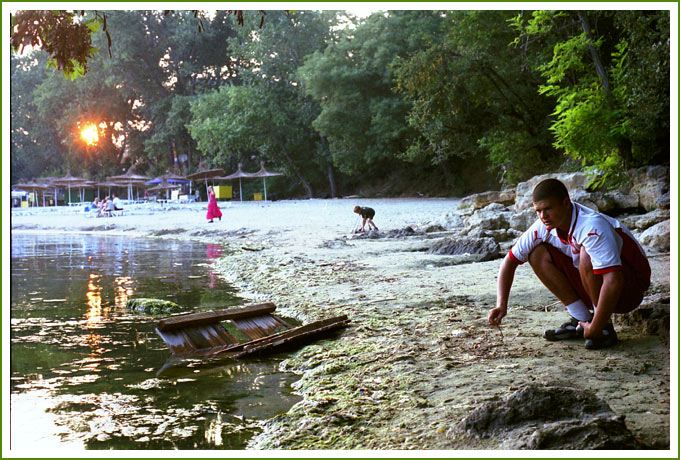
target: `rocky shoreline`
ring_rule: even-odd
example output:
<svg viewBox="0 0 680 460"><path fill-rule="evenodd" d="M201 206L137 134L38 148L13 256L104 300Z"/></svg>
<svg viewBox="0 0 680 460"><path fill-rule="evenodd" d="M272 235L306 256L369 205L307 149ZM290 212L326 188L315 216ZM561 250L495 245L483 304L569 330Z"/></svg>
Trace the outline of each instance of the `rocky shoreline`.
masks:
<svg viewBox="0 0 680 460"><path fill-rule="evenodd" d="M591 352L578 341L550 343L541 338L542 330L564 322L564 310L524 264L517 271L508 315L501 328L490 328L485 318L495 302L495 282L501 257L514 239L531 213L524 210L526 194L533 186L530 180L511 191L487 193L459 200L326 200L227 207L224 220L199 231L191 222L204 217L197 211L187 217L159 215L148 221L134 216L107 222L105 232L123 232L127 235L198 239L224 245L223 256L212 267L252 302L273 301L281 314L307 322L346 313L352 321L351 327L290 354L281 367L301 376L294 389L304 398L289 411L267 422L249 447L255 449L518 449L545 448L544 439L556 439L548 448L567 449L616 448L669 449L671 420L670 349L676 338L670 335L670 239L663 229L645 243L652 267L652 286L640 309L616 319L621 342L611 349ZM654 169L632 189L618 192L626 199L584 191L579 175L561 176L579 202L588 198L593 207L618 202L627 204L609 210L635 223L630 227L641 236L655 226L669 225L670 201L662 202L665 174ZM380 233L350 234L347 222L354 204L375 206ZM12 230L43 228L76 231L101 225L77 220L61 224L27 216L13 219ZM545 398L545 388L557 388L556 394L582 394L589 405L582 410ZM500 409L510 429L481 425L469 418L475 413L497 414ZM513 402L535 402L535 414L547 412L547 417L513 415ZM604 440L602 445L568 443L578 433Z"/></svg>
<svg viewBox="0 0 680 460"><path fill-rule="evenodd" d="M608 408L609 432L594 413L577 408L577 404L536 409L557 412L546 416L552 427L541 427L542 439L551 439L550 448L573 449L613 448L668 449L670 440L669 261L667 234L646 240L655 279L643 305L632 314L617 318L621 343L610 350L591 352L578 342L547 343L540 337L544 328L561 322L565 314L525 267L518 271L510 314L501 330L488 327L486 316L495 299L496 258L510 246L503 233L515 236L518 231L498 223L506 217L497 200L480 206L477 196L462 201L460 209L422 226L342 237L301 248L280 242L257 240L264 247L257 255L236 252L217 265L231 283L281 305L283 311L307 321L339 314L349 314L354 326L336 337L307 346L282 364L284 369L301 374L295 388L305 398L287 413L271 420L250 447L261 449L468 449L547 448L535 439L536 418L517 419L515 429L474 435L457 429L472 412L528 388L556 387L565 392L582 392ZM639 233L658 224L655 218L629 216L631 222L647 221L646 228L634 227ZM587 433L598 442L577 444L573 438ZM669 217L669 210L655 207L654 214ZM583 179L573 175L564 181Z"/></svg>
<svg viewBox="0 0 680 460"><path fill-rule="evenodd" d="M646 333L637 321L619 331L622 343L612 350L593 353L584 349L582 343L547 343L539 336L547 326L561 322L564 316L549 294L536 289L523 295L529 301L512 305L511 317L500 331L486 325L486 315L492 299L482 288L467 296L465 286L483 281L491 293L498 261L451 266L451 276L428 279L427 272L438 269L403 267L409 274L396 270L375 270L355 257L324 259L300 255L290 259L272 254L270 247L257 258L236 254L220 262L218 268L244 292L253 292L278 304L281 312L307 321L344 313L351 317L354 325L343 333L305 347L283 363L283 369L301 374L294 388L305 398L286 414L273 419L252 443L251 448L268 449L502 449L508 438L477 439L459 436L451 429L483 403L497 400L530 383L594 391L617 414L626 416L626 425L643 447L658 449L669 448L670 361L666 314ZM641 311L667 310L669 299L666 285L654 284L658 293L649 297ZM654 269L669 263L668 255L652 256ZM518 278L519 286L532 284L531 274L524 271ZM405 282L404 275L420 280ZM354 293L355 299L347 297L347 291ZM325 285L331 278L334 286Z"/></svg>

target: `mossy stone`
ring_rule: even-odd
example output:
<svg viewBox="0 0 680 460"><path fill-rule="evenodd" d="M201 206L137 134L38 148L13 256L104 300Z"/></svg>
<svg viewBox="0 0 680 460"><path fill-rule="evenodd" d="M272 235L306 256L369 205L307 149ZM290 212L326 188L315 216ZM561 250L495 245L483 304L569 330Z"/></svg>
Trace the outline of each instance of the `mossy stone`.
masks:
<svg viewBox="0 0 680 460"><path fill-rule="evenodd" d="M175 303L167 300L148 298L136 298L132 299L129 299L126 304L127 308L141 313L154 314L169 313L181 311L182 307Z"/></svg>

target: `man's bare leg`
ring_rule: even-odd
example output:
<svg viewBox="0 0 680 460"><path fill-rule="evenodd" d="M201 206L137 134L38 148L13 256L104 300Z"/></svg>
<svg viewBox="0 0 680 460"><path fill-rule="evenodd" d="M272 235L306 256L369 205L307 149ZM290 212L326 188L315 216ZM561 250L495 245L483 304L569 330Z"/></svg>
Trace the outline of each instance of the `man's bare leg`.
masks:
<svg viewBox="0 0 680 460"><path fill-rule="evenodd" d="M569 282L566 276L555 265L549 252L545 246L541 244L530 253L529 262L533 270L537 276L546 287L551 292L566 306L581 299Z"/></svg>
<svg viewBox="0 0 680 460"><path fill-rule="evenodd" d="M621 284L625 281L621 271L609 273L610 281L607 289L603 290L604 276L595 274L590 256L583 247L580 253L579 272L583 286L596 307L602 300L602 308L597 308L594 318L589 322L584 322L583 326L587 331L585 347L589 349L596 349L609 347L617 342L617 335L610 321L620 294Z"/></svg>
<svg viewBox="0 0 680 460"><path fill-rule="evenodd" d="M591 317L590 311L571 284L566 276L555 264L546 246L542 244L536 247L529 256L529 262L537 276L546 287L565 305L571 316L570 320L564 323L557 328L544 331L543 337L550 341L563 340L577 338L582 338L582 329L578 327L578 321L589 321Z"/></svg>
<svg viewBox="0 0 680 460"><path fill-rule="evenodd" d="M591 259L585 248L582 248L580 253L579 268L579 272L583 286L592 301L593 305L597 306L603 280L601 275L597 275L594 273Z"/></svg>

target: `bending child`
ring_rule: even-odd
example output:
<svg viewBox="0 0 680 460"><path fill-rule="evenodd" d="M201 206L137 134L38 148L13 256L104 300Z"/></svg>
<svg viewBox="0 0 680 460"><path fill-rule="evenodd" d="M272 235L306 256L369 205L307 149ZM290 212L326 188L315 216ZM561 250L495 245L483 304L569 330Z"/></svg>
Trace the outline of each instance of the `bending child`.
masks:
<svg viewBox="0 0 680 460"><path fill-rule="evenodd" d="M361 229L358 231L363 232L367 222L369 226L369 231L373 227L372 229L377 231L378 229L372 220L375 215L375 210L369 207L355 206L353 212L360 215L363 219Z"/></svg>

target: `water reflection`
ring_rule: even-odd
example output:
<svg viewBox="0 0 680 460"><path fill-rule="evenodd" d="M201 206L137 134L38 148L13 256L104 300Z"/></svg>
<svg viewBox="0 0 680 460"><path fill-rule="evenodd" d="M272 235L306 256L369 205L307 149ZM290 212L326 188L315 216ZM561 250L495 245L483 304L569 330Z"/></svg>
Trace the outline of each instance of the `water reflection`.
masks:
<svg viewBox="0 0 680 460"><path fill-rule="evenodd" d="M222 433L225 425L222 418L222 413L218 412L215 418L209 422L208 427L205 432L206 441L218 447L223 444L222 439Z"/></svg>
<svg viewBox="0 0 680 460"><path fill-rule="evenodd" d="M259 428L258 421L287 409L299 399L290 393L290 384L295 377L277 371L280 358L242 362L222 362L211 367L185 365L180 372L160 378L156 375L171 355L154 330L157 318L126 311L126 301L132 297L152 297L168 299L185 307L187 312L236 305L243 303L210 267L222 251L221 247L173 241L134 240L121 237L55 237L31 235L12 235L11 292L11 359L12 449L29 449L42 445L81 446L90 449L189 449L204 448L241 449Z"/></svg>
<svg viewBox="0 0 680 460"><path fill-rule="evenodd" d="M214 289L216 284L217 275L212 267L214 264L214 259L215 259L221 256L221 246L216 244L206 244L206 258L209 262L210 268L208 275L210 280L208 284L208 288Z"/></svg>
<svg viewBox="0 0 680 460"><path fill-rule="evenodd" d="M86 294L88 301L87 321L89 326L96 324L100 319L102 315L101 294L101 286L98 284L102 276L91 273L89 277L90 281L88 285L88 290Z"/></svg>
<svg viewBox="0 0 680 460"><path fill-rule="evenodd" d="M131 287L134 283L131 277L116 277L114 281L116 295L114 301L115 305L121 306L125 306L130 296L134 293L134 289Z"/></svg>

